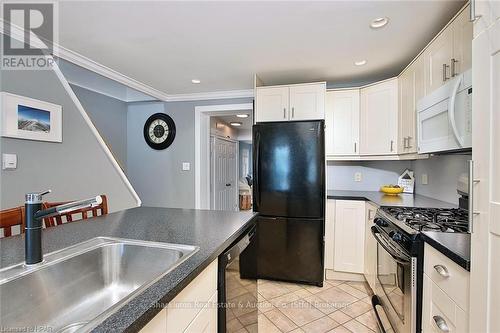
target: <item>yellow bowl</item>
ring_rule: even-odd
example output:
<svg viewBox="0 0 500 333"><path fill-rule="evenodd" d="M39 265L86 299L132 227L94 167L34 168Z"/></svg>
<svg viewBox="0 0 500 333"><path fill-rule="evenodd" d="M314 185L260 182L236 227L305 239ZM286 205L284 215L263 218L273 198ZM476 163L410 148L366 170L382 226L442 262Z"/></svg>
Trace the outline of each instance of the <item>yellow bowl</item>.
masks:
<svg viewBox="0 0 500 333"><path fill-rule="evenodd" d="M386 186L382 186L380 189L380 191L386 194L391 195L397 195L403 192L404 190L402 187L398 188L390 187Z"/></svg>

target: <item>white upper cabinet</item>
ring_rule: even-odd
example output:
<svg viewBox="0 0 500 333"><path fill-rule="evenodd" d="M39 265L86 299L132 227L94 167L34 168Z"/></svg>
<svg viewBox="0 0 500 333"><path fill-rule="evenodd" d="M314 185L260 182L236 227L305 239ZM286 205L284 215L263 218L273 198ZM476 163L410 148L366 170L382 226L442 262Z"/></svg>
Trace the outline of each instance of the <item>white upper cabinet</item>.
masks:
<svg viewBox="0 0 500 333"><path fill-rule="evenodd" d="M326 127L325 131L326 155L359 155L359 123L360 101L360 92L358 88L352 90L332 91L326 92L326 98L325 119Z"/></svg>
<svg viewBox="0 0 500 333"><path fill-rule="evenodd" d="M296 85L290 86L289 97L290 95L290 112L289 116L290 120L310 120L325 119L325 101L326 83L320 83L318 84L312 84Z"/></svg>
<svg viewBox="0 0 500 333"><path fill-rule="evenodd" d="M472 59L472 24L469 20L469 5L460 12L460 13L429 45L423 54L425 71L425 94L429 94L454 76L464 72L471 67Z"/></svg>
<svg viewBox="0 0 500 333"><path fill-rule="evenodd" d="M424 96L424 77L423 59L418 57L399 77L399 136L398 149L400 154L415 153L417 152L416 136L416 104L418 100Z"/></svg>
<svg viewBox="0 0 500 333"><path fill-rule="evenodd" d="M288 120L289 106L289 88L286 86L279 86L277 87L260 87L256 89L256 97L255 120L257 122L282 121Z"/></svg>
<svg viewBox="0 0 500 333"><path fill-rule="evenodd" d="M256 94L255 121L260 122L286 121L305 120L315 120L324 119L326 83L314 83L280 86L276 86L256 87Z"/></svg>
<svg viewBox="0 0 500 333"><path fill-rule="evenodd" d="M361 155L390 155L397 154L398 120L398 79L395 78L361 89L361 103L360 122L361 126L360 145L360 151Z"/></svg>

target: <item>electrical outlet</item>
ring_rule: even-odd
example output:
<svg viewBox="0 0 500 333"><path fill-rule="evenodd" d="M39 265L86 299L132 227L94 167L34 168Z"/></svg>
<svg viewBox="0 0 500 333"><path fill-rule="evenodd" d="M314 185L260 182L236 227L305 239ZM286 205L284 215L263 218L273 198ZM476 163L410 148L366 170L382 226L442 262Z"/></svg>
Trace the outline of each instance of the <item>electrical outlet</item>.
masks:
<svg viewBox="0 0 500 333"><path fill-rule="evenodd" d="M360 172L356 172L354 175L354 181L357 182L361 182L362 180L362 173Z"/></svg>
<svg viewBox="0 0 500 333"><path fill-rule="evenodd" d="M182 165L182 170L185 171L189 171L190 169L190 163L188 162L183 162Z"/></svg>
<svg viewBox="0 0 500 333"><path fill-rule="evenodd" d="M422 186L423 185L427 185L428 183L428 175L426 174L422 174L421 179Z"/></svg>

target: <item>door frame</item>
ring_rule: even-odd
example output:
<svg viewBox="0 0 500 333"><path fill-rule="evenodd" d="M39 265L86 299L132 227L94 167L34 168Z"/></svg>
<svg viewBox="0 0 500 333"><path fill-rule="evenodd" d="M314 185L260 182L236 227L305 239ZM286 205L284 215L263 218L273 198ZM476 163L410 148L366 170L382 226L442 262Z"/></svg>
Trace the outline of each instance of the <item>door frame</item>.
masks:
<svg viewBox="0 0 500 333"><path fill-rule="evenodd" d="M235 154L235 165L236 163L235 172L235 189L236 187L235 198L236 203L239 208L239 141L218 135L210 135L210 152L209 156L210 160L210 199L210 209L215 209L212 206L212 200L215 201L214 182L215 160L212 159L213 153L212 144L215 144L215 139L219 139L225 141L233 143L236 145Z"/></svg>
<svg viewBox="0 0 500 333"><path fill-rule="evenodd" d="M243 111L253 111L253 103L243 103L239 104L195 106L195 209L210 209L210 149L210 116L217 116L231 115Z"/></svg>

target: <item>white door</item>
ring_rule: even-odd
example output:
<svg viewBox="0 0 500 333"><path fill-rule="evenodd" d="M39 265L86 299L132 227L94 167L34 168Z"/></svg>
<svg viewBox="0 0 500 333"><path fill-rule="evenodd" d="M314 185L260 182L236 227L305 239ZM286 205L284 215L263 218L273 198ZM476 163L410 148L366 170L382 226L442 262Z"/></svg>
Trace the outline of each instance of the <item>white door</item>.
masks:
<svg viewBox="0 0 500 333"><path fill-rule="evenodd" d="M360 122L361 126L360 137L360 151L361 155L384 155L397 154L398 118L398 78L389 80L361 89L361 103Z"/></svg>
<svg viewBox="0 0 500 333"><path fill-rule="evenodd" d="M290 86L290 107L289 120L313 120L324 119L326 83L318 83L316 84L307 84Z"/></svg>
<svg viewBox="0 0 500 333"><path fill-rule="evenodd" d="M445 82L451 78L451 73L450 62L453 56L453 35L451 27L447 27L428 47L424 53L425 83L425 92L427 95L439 87Z"/></svg>
<svg viewBox="0 0 500 333"><path fill-rule="evenodd" d="M500 169L500 135L498 129L500 118L500 24L499 19L488 28L482 21L495 15L495 1L484 2L481 8L486 11L477 14L483 15L474 23L473 58L473 110L474 114L473 129L473 146L472 155L474 163L474 179L479 181L473 187L473 211L480 214L473 214L473 228L471 236L471 269L470 292L470 332L500 332L500 317L497 312L500 307L500 266L499 262L500 244L500 177L498 173Z"/></svg>
<svg viewBox="0 0 500 333"><path fill-rule="evenodd" d="M327 92L326 96L325 119L326 126L325 133L326 155L359 155L359 131L360 93L358 88L353 90L333 91Z"/></svg>
<svg viewBox="0 0 500 333"><path fill-rule="evenodd" d="M237 142L218 137L212 137L212 147L211 151L212 167L212 179L211 183L212 187L212 209L217 210L233 211L238 210L238 182L237 173L238 167L237 152L238 146Z"/></svg>
<svg viewBox="0 0 500 333"><path fill-rule="evenodd" d="M289 86L278 86L276 87L258 87L256 90L256 97L255 120L257 122L286 121L289 119Z"/></svg>
<svg viewBox="0 0 500 333"><path fill-rule="evenodd" d="M334 243L334 270L343 272L364 274L365 231L365 201L336 200L335 214Z"/></svg>

